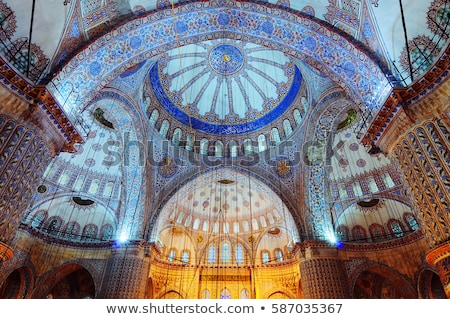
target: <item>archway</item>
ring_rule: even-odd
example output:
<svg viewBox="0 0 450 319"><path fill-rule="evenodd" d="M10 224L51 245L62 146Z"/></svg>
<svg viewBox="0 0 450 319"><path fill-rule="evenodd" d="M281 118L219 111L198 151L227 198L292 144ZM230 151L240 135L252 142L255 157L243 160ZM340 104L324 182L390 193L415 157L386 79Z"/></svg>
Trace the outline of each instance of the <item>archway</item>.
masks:
<svg viewBox="0 0 450 319"><path fill-rule="evenodd" d="M81 299L85 298L88 299L96 297L96 288L95 281L91 273L85 268L79 264L73 263L69 263L52 270L43 275L37 283L33 296L33 298L64 299Z"/></svg>
<svg viewBox="0 0 450 319"><path fill-rule="evenodd" d="M414 289L406 279L392 269L385 266L377 265L372 265L360 273L356 280L353 290L353 298L360 299L413 299L418 297Z"/></svg>
<svg viewBox="0 0 450 319"><path fill-rule="evenodd" d="M172 197L166 200L155 222L149 240L159 246L159 252L152 262L150 274L155 290L154 295L160 295L169 287L176 287L178 291L186 291L185 298L254 298L262 295L269 288L274 289L287 280L295 287L299 283L292 278L299 278L298 262L294 256L293 248L300 240L299 231L290 212L279 196L261 180L237 170L229 168L223 168L203 173L179 187ZM294 287L288 294L295 297L297 293Z"/></svg>
<svg viewBox="0 0 450 319"><path fill-rule="evenodd" d="M433 271L429 269L423 269L419 275L418 280L418 287L419 297L425 299L447 299L446 295L438 274Z"/></svg>
<svg viewBox="0 0 450 319"><path fill-rule="evenodd" d="M27 297L30 293L32 288L32 272L30 268L26 267L22 267L14 270L7 278L3 283L3 284L0 288L0 299L23 299Z"/></svg>

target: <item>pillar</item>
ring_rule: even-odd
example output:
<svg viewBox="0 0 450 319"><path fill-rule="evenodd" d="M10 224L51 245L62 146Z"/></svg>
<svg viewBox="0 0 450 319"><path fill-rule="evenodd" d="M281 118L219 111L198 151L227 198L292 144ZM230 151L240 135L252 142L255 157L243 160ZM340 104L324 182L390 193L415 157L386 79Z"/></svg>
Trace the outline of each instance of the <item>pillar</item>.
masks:
<svg viewBox="0 0 450 319"><path fill-rule="evenodd" d="M305 242L299 258L300 267L301 283L303 294L304 299L344 299L349 298L349 292L346 272L343 263L338 257L337 249L324 242Z"/></svg>
<svg viewBox="0 0 450 319"><path fill-rule="evenodd" d="M12 256L12 242L21 221L24 212L28 206L38 181L51 158L49 149L45 141L37 132L18 121L5 115L0 115L0 260L3 261L9 260Z"/></svg>
<svg viewBox="0 0 450 319"><path fill-rule="evenodd" d="M449 130L443 119L435 118L436 119L427 120L411 129L399 140L393 151L393 156L400 167L405 181L413 198L416 210L422 222L422 228L429 244L432 248L448 242L450 238L450 155Z"/></svg>
<svg viewBox="0 0 450 319"><path fill-rule="evenodd" d="M437 247L428 253L426 257L428 263L433 266L437 269L442 284L447 297L450 298L450 242L441 246Z"/></svg>
<svg viewBox="0 0 450 319"><path fill-rule="evenodd" d="M56 156L67 144L67 139L58 127L58 122L62 123L66 119L62 113L57 113L62 116L56 120L41 101L40 97L45 98L47 103L51 98L44 90L36 91L33 87L27 87L27 92L35 94L36 99L29 99L25 93L19 96L21 86L22 82L14 86L14 90L5 86L7 81L6 78L0 86L0 264L11 259L14 253L13 241L24 214L29 205L40 178L52 157ZM6 65L0 71L1 76L5 70ZM59 108L54 104L52 112ZM12 77L18 81L20 77ZM68 123L66 127L72 127Z"/></svg>
<svg viewBox="0 0 450 319"><path fill-rule="evenodd" d="M412 97L407 95L415 90L399 91L398 110L388 125L386 124L379 126L388 128L380 136L378 144L397 165L401 173L404 184L413 202L413 208L417 215L423 232L430 249L426 254L426 261L437 270L448 297L450 297L449 267L450 257L450 109L449 104L450 80L436 82L436 88L431 92L427 92L427 96L412 103L405 102Z"/></svg>
<svg viewBox="0 0 450 319"><path fill-rule="evenodd" d="M150 255L148 247L139 243L129 244L122 247L116 248L113 251L108 264L103 282L100 298L117 299L141 299L145 297L150 267Z"/></svg>

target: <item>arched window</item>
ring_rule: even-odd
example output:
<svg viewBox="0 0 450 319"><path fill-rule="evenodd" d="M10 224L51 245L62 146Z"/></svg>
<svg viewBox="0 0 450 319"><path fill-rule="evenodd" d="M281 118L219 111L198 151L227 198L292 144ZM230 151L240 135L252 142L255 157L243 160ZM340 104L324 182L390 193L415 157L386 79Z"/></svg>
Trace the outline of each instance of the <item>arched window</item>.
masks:
<svg viewBox="0 0 450 319"><path fill-rule="evenodd" d="M375 223L370 225L369 230L371 236L374 241L378 241L383 239L385 236L385 230L383 226L379 224Z"/></svg>
<svg viewBox="0 0 450 319"><path fill-rule="evenodd" d="M170 249L168 257L168 261L171 262L173 262L175 260L176 254L176 249L172 248L173 249Z"/></svg>
<svg viewBox="0 0 450 319"><path fill-rule="evenodd" d="M248 289L245 288L241 290L240 295L240 299L249 299L249 293Z"/></svg>
<svg viewBox="0 0 450 319"><path fill-rule="evenodd" d="M251 139L245 139L243 143L244 149L244 155L249 156L253 154L253 144Z"/></svg>
<svg viewBox="0 0 450 319"><path fill-rule="evenodd" d="M109 224L104 224L106 225L103 225L100 232L101 236L101 238L103 241L107 241L112 239L113 230L113 226Z"/></svg>
<svg viewBox="0 0 450 319"><path fill-rule="evenodd" d="M192 221L192 215L188 215L185 220L184 225L185 227L189 227Z"/></svg>
<svg viewBox="0 0 450 319"><path fill-rule="evenodd" d="M374 177L369 177L367 180L367 184L369 189L371 193L375 193L379 191L378 187L375 181Z"/></svg>
<svg viewBox="0 0 450 319"><path fill-rule="evenodd" d="M413 231L415 231L419 229L419 227L418 223L413 214L409 213L404 213L404 219L409 226L409 228Z"/></svg>
<svg viewBox="0 0 450 319"><path fill-rule="evenodd" d="M97 194L98 191L100 186L100 180L96 179L94 179L93 181L92 179L91 185L89 187L88 192L91 194Z"/></svg>
<svg viewBox="0 0 450 319"><path fill-rule="evenodd" d="M194 145L194 140L192 135L190 134L188 134L186 140L186 147L185 145L186 150L191 151L193 151Z"/></svg>
<svg viewBox="0 0 450 319"><path fill-rule="evenodd" d="M216 261L216 247L214 245L210 245L209 247L208 256L208 263L210 264L214 264Z"/></svg>
<svg viewBox="0 0 450 319"><path fill-rule="evenodd" d="M164 120L162 123L159 131L162 136L165 137L166 137L170 126L168 120Z"/></svg>
<svg viewBox="0 0 450 319"><path fill-rule="evenodd" d="M220 293L220 299L231 299L231 292L226 288L224 288Z"/></svg>
<svg viewBox="0 0 450 319"><path fill-rule="evenodd" d="M260 216L260 220L261 226L262 228L266 228L267 226L267 222L265 217L264 216Z"/></svg>
<svg viewBox="0 0 450 319"><path fill-rule="evenodd" d="M112 182L108 182L106 185L103 193L105 197L109 197L112 196L114 189L114 183Z"/></svg>
<svg viewBox="0 0 450 319"><path fill-rule="evenodd" d="M79 235L80 229L80 225L76 222L72 222L68 223L64 231L64 238L70 240L74 239Z"/></svg>
<svg viewBox="0 0 450 319"><path fill-rule="evenodd" d="M249 230L249 222L246 220L243 221L243 226L244 232L248 232Z"/></svg>
<svg viewBox="0 0 450 319"><path fill-rule="evenodd" d="M294 109L293 113L294 119L297 125L300 125L302 122L302 116L299 110L300 109Z"/></svg>
<svg viewBox="0 0 450 319"><path fill-rule="evenodd" d="M238 264L242 264L244 261L244 253L243 246L239 244L236 247L236 263Z"/></svg>
<svg viewBox="0 0 450 319"><path fill-rule="evenodd" d="M60 185L67 185L67 184L70 180L71 175L72 177L72 172L68 170L65 170L60 176L58 181Z"/></svg>
<svg viewBox="0 0 450 319"><path fill-rule="evenodd" d="M233 222L233 232L236 234L238 234L240 229L240 226L238 221L234 221L236 222Z"/></svg>
<svg viewBox="0 0 450 319"><path fill-rule="evenodd" d="M277 248L276 250L275 248L275 256L278 262L283 262L283 253L281 249Z"/></svg>
<svg viewBox="0 0 450 319"><path fill-rule="evenodd" d="M259 228L258 222L256 218L252 218L252 230L257 231Z"/></svg>
<svg viewBox="0 0 450 319"><path fill-rule="evenodd" d="M202 155L208 155L209 141L206 139L202 139L200 142L200 152L198 152Z"/></svg>
<svg viewBox="0 0 450 319"><path fill-rule="evenodd" d="M43 224L47 216L47 212L42 210L40 211L38 211L34 216L32 221L31 226L35 228L40 228Z"/></svg>
<svg viewBox="0 0 450 319"><path fill-rule="evenodd" d="M225 263L229 263L231 258L231 250L230 243L226 242L225 242L223 243L222 244L222 262Z"/></svg>
<svg viewBox="0 0 450 319"><path fill-rule="evenodd" d="M85 176L83 175L78 175L74 184L73 189L77 191L80 191L82 188L85 180Z"/></svg>
<svg viewBox="0 0 450 319"><path fill-rule="evenodd" d="M215 156L218 157L222 157L223 155L223 143L220 141L216 141L215 144Z"/></svg>
<svg viewBox="0 0 450 319"><path fill-rule="evenodd" d="M274 219L273 214L269 212L267 215L267 217L269 221L270 224L274 224Z"/></svg>
<svg viewBox="0 0 450 319"><path fill-rule="evenodd" d="M342 241L348 241L349 239L349 230L347 226L343 225L339 225L336 229L336 234L338 239Z"/></svg>
<svg viewBox="0 0 450 319"><path fill-rule="evenodd" d="M359 225L355 226L354 226L351 231L353 240L359 241L367 239L367 236L366 229Z"/></svg>
<svg viewBox="0 0 450 319"><path fill-rule="evenodd" d="M230 157L237 157L238 155L238 145L236 141L232 140L229 143Z"/></svg>
<svg viewBox="0 0 450 319"><path fill-rule="evenodd" d="M386 188L390 188L395 187L395 184L392 179L389 173L384 173L382 176L384 184L385 184Z"/></svg>
<svg viewBox="0 0 450 319"><path fill-rule="evenodd" d="M89 224L84 227L82 236L84 240L89 241L91 241L95 239L97 235L97 226L93 224Z"/></svg>
<svg viewBox="0 0 450 319"><path fill-rule="evenodd" d="M392 234L396 237L401 237L404 235L402 227L399 221L394 219L391 219L388 223L389 228Z"/></svg>
<svg viewBox="0 0 450 319"><path fill-rule="evenodd" d="M353 190L356 197L359 197L363 195L363 193L360 183L358 181L353 184Z"/></svg>
<svg viewBox="0 0 450 319"><path fill-rule="evenodd" d="M178 146L180 142L182 134L182 132L180 128L176 128L173 133L172 139L172 143L176 146Z"/></svg>
<svg viewBox="0 0 450 319"><path fill-rule="evenodd" d="M279 133L278 128L272 128L271 133L271 140L273 145L279 144L281 141Z"/></svg>
<svg viewBox="0 0 450 319"><path fill-rule="evenodd" d="M60 229L62 223L61 219L57 217L53 217L48 221L47 232L49 234L53 235L57 235Z"/></svg>
<svg viewBox="0 0 450 319"><path fill-rule="evenodd" d="M270 259L270 255L268 251L264 250L261 253L262 263L269 263Z"/></svg>
<svg viewBox="0 0 450 319"><path fill-rule="evenodd" d="M283 127L285 134L286 137L289 137L293 132L293 131L290 121L287 119L286 118L283 122Z"/></svg>
<svg viewBox="0 0 450 319"><path fill-rule="evenodd" d="M193 226L193 230L198 230L200 225L200 219L198 218L197 217L194 221Z"/></svg>
<svg viewBox="0 0 450 319"><path fill-rule="evenodd" d="M210 291L207 289L206 289L202 291L202 295L201 295L202 297L200 298L205 299L210 299L211 297Z"/></svg>
<svg viewBox="0 0 450 319"><path fill-rule="evenodd" d="M266 138L264 134L262 134L258 136L258 151L261 152L265 152L263 151L267 150L267 145Z"/></svg>
<svg viewBox="0 0 450 319"><path fill-rule="evenodd" d="M203 223L202 231L205 232L209 232L209 221L207 220L206 219Z"/></svg>
<svg viewBox="0 0 450 319"><path fill-rule="evenodd" d="M154 109L151 114L149 119L149 123L151 127L155 127L157 121L159 117L159 111L156 109Z"/></svg>
<svg viewBox="0 0 450 319"><path fill-rule="evenodd" d="M190 254L188 250L184 250L182 253L182 258L181 258L183 263L189 263L189 260Z"/></svg>

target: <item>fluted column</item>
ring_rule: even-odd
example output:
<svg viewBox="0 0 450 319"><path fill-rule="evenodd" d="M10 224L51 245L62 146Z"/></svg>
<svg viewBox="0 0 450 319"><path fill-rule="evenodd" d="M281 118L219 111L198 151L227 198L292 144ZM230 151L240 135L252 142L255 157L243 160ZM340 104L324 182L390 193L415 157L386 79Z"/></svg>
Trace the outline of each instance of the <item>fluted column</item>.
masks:
<svg viewBox="0 0 450 319"><path fill-rule="evenodd" d="M109 261L103 282L102 292L100 298L117 299L140 299L145 297L150 267L150 259L148 247L138 244L128 244L123 247L115 248Z"/></svg>
<svg viewBox="0 0 450 319"><path fill-rule="evenodd" d="M303 292L303 297L307 299L342 299L349 298L349 292L346 272L342 261L338 259L337 253L337 249L324 242L306 242L299 258L300 266L301 284Z"/></svg>
<svg viewBox="0 0 450 319"><path fill-rule="evenodd" d="M0 261L6 261L12 257L12 249L11 245L20 223L24 212L28 206L38 181L51 158L50 151L45 141L37 132L20 121L16 120L5 115L0 115Z"/></svg>
<svg viewBox="0 0 450 319"><path fill-rule="evenodd" d="M410 129L398 142L392 153L396 161L402 170L404 179L413 198L416 210L422 222L422 227L428 242L432 248L442 245L450 240L450 151L449 128L443 119L436 118L424 122Z"/></svg>

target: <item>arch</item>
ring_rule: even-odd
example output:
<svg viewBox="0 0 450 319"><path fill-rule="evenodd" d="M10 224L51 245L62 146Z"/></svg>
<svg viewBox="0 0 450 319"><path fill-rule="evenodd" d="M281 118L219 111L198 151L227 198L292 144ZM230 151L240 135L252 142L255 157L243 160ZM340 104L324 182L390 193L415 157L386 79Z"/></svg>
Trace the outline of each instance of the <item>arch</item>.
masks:
<svg viewBox="0 0 450 319"><path fill-rule="evenodd" d="M215 150L214 148L215 156L218 157L223 157L223 143L220 141L216 141L215 144Z"/></svg>
<svg viewBox="0 0 450 319"><path fill-rule="evenodd" d="M173 132L172 139L172 141L173 145L178 146L180 143L182 135L182 133L181 129L177 127Z"/></svg>
<svg viewBox="0 0 450 319"><path fill-rule="evenodd" d="M235 140L231 140L229 143L229 147L230 157L237 157L239 153L239 150L237 142Z"/></svg>
<svg viewBox="0 0 450 319"><path fill-rule="evenodd" d="M280 290L280 288L275 288L273 289L268 291L265 295L264 299L295 299L296 297L294 294L289 291L285 290Z"/></svg>
<svg viewBox="0 0 450 319"><path fill-rule="evenodd" d="M47 215L48 217L48 212L45 210L39 210L33 215L31 223L31 226L35 228L40 228L46 223Z"/></svg>
<svg viewBox="0 0 450 319"><path fill-rule="evenodd" d="M93 276L96 272L93 266L85 264L71 262L67 262L59 267L50 270L40 277L36 284L36 288L33 294L32 298L39 299L45 298L64 299L72 299L95 298L98 294L98 290L100 286L101 276Z"/></svg>
<svg viewBox="0 0 450 319"><path fill-rule="evenodd" d="M185 299L181 293L174 289L170 289L163 292L157 299Z"/></svg>
<svg viewBox="0 0 450 319"><path fill-rule="evenodd" d="M363 104L376 109L389 94L389 83L384 70L374 56L361 50L359 46L330 26L306 14L297 14L269 4L240 2L228 4L231 8L224 13L221 5L201 4L194 6L179 4L177 15L177 27L173 28L173 19L170 15L165 18L157 18L159 12L137 17L96 40L73 58L53 80L59 87L49 86L51 93L67 114L78 114L79 107L83 108L100 90L104 84L110 82L116 77L134 65L160 53L161 47L167 50L176 47L177 43L189 43L204 36L220 36L225 32L230 39L244 36L254 42L268 45L275 43L282 47L289 47L291 55L321 70L324 74L336 79L348 94L358 100L362 100ZM342 59L349 71L343 73L341 63L336 63L336 59L324 57L323 47L327 47ZM109 55L119 38L131 39L124 44L126 54ZM250 8L254 20L261 23L250 24L244 18ZM286 24L291 26L289 36L283 36L283 31L276 35L279 29L284 30ZM206 27L198 25L199 20L214 21ZM245 27L235 25L233 21L241 21ZM70 94L72 87L77 87L77 94ZM102 56L108 56L101 65L99 61ZM160 29L170 30L164 33L157 33ZM264 22L268 26L264 28L260 25ZM340 56L341 52L346 52L346 56ZM179 41L173 41L176 36ZM67 103L63 102L67 97ZM202 19L197 18L200 14Z"/></svg>
<svg viewBox="0 0 450 319"><path fill-rule="evenodd" d="M418 277L417 284L417 289L419 296L417 297L424 299L447 299L446 294L441 282L438 273L431 269L428 265L420 270Z"/></svg>
<svg viewBox="0 0 450 319"><path fill-rule="evenodd" d="M373 262L366 267L361 267L358 272L354 275L354 279L352 283L351 292L352 297L356 299L362 298L383 299L413 299L417 298L417 294L410 280L405 276L399 273L395 270L387 266Z"/></svg>
<svg viewBox="0 0 450 319"><path fill-rule="evenodd" d="M0 299L25 299L31 295L34 282L34 277L31 268L25 266L13 270L3 282L0 288Z"/></svg>
<svg viewBox="0 0 450 319"><path fill-rule="evenodd" d="M401 222L397 219L390 219L387 223L387 225L391 234L395 237L400 237L404 236L404 227Z"/></svg>
<svg viewBox="0 0 450 319"><path fill-rule="evenodd" d="M64 238L70 240L77 238L79 238L80 226L78 222L72 221L68 223L67 224L64 229L63 234L64 234Z"/></svg>

